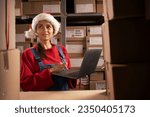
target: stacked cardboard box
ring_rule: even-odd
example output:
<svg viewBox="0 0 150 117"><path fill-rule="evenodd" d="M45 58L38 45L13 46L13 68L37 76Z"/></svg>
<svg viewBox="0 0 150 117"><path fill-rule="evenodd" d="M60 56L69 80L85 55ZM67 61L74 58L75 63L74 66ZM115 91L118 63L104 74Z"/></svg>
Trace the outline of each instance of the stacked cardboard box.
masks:
<svg viewBox="0 0 150 117"><path fill-rule="evenodd" d="M148 63L137 63L133 64L134 63L130 64L107 64L107 68L106 73L107 77L107 89L110 96L110 99L127 99L131 100L140 99L150 99L150 94L147 92L149 88L150 76L149 72L150 70L149 65L150 67L150 64Z"/></svg>
<svg viewBox="0 0 150 117"><path fill-rule="evenodd" d="M81 65L83 58L86 46L85 42L86 36L86 27L84 26L68 26L66 29L66 48L68 52L70 57L71 65L74 68L79 68ZM87 84L88 80L83 78L85 80L81 80L82 78L78 80L77 88L74 90L86 90L90 87L87 86L89 85L84 83L86 82Z"/></svg>
<svg viewBox="0 0 150 117"><path fill-rule="evenodd" d="M120 1L116 0L103 0L104 8L104 12L105 22L102 28L104 41L104 59L106 62L106 73L107 89L107 93L110 97L110 99L150 99L150 95L146 93L149 87L147 82L149 82L149 67L148 69L150 59L150 55L148 51L150 41L149 38L150 23L146 22L144 14L145 14L145 8L144 1L140 0L124 0Z"/></svg>
<svg viewBox="0 0 150 117"><path fill-rule="evenodd" d="M24 32L28 30L29 28L29 24L17 24L16 27L16 46L20 51L21 54L25 49L30 47L31 39L29 39L25 38L25 36Z"/></svg>
<svg viewBox="0 0 150 117"><path fill-rule="evenodd" d="M91 74L90 77L90 90L105 90L106 88L106 83L104 77L104 73L105 75L104 70L100 70L102 71L96 71L96 72Z"/></svg>
<svg viewBox="0 0 150 117"><path fill-rule="evenodd" d="M0 51L0 99L8 100L11 99L19 99L20 85L19 86L20 82L20 65L19 60L20 62L19 51L16 49L9 49L11 50Z"/></svg>
<svg viewBox="0 0 150 117"><path fill-rule="evenodd" d="M15 16L21 16L22 14L22 10L21 3L22 5L22 0L15 0Z"/></svg>
<svg viewBox="0 0 150 117"><path fill-rule="evenodd" d="M102 29L101 25L97 25L93 26L87 26L87 33L86 42L86 46L87 50L90 49L102 49L102 51L100 59L98 63L98 66L96 67L100 67L104 64L103 53L103 40L102 33Z"/></svg>
<svg viewBox="0 0 150 117"><path fill-rule="evenodd" d="M144 1L140 0L120 0L122 1L114 0L103 0L104 14L105 20L119 19L124 18L139 17L144 16L145 12L145 6Z"/></svg>
<svg viewBox="0 0 150 117"><path fill-rule="evenodd" d="M102 30L100 29L102 29L100 25L96 26L87 26L87 39L86 37L87 41L87 48L94 47L102 47L103 43L102 34Z"/></svg>
<svg viewBox="0 0 150 117"><path fill-rule="evenodd" d="M106 61L110 63L130 63L147 62L150 60L149 49L149 37L150 23L145 21L146 20L142 17L138 18L136 18L118 19L106 21L103 26L104 48L104 56Z"/></svg>
<svg viewBox="0 0 150 117"><path fill-rule="evenodd" d="M96 5L95 0L74 0L74 3L75 13L96 13Z"/></svg>
<svg viewBox="0 0 150 117"><path fill-rule="evenodd" d="M99 13L103 14L103 0L96 0L96 12Z"/></svg>
<svg viewBox="0 0 150 117"><path fill-rule="evenodd" d="M10 31L11 35L9 35L9 49L14 49L15 47L15 38L14 40L15 36L15 29L14 31L15 27L15 14L14 7L12 6L16 5L14 3L16 2L12 1L12 3L11 1L12 5L10 5L10 11L9 15L10 13L10 18L8 19L11 23L9 27L8 27L6 17L7 12L6 14L6 7L5 9L6 5L6 1L0 1L1 8L0 13L2 15L1 19L0 28L1 26L0 31L0 43L1 41L0 46L0 50L6 50L6 33L5 31L9 28L9 33Z"/></svg>
<svg viewBox="0 0 150 117"><path fill-rule="evenodd" d="M102 49L102 51L100 59L98 63L98 67L102 66L104 64L103 55L103 42L101 26L99 25L95 26L68 26L66 29L66 41L67 39L66 47L68 52L70 56L73 67L78 67L76 66L80 67L81 62L83 58L85 51L89 49ZM76 60L79 61L78 63L74 62L72 62Z"/></svg>
<svg viewBox="0 0 150 117"><path fill-rule="evenodd" d="M7 4L7 1L1 0L0 3L0 8L1 8L0 12L1 16L0 31L0 37L1 41L0 46L0 99L19 99L19 93L20 89L19 87L20 81L19 83L20 75L20 59L19 52L15 47L15 10L14 5L15 7L15 1L10 0L10 6L9 8L5 8L7 7L6 2ZM8 15L9 13L10 17L6 16L7 13ZM7 37L6 34L6 29L7 31ZM8 24L9 22L9 26ZM8 44L8 48L7 46Z"/></svg>
<svg viewBox="0 0 150 117"><path fill-rule="evenodd" d="M100 24L95 26L68 26L66 29L66 41L67 39L66 47L70 57L72 67L79 68L81 65L85 51L89 49L99 49L99 48L103 50L102 32ZM93 80L95 81L88 79L90 78L81 78L79 86L80 89L83 89L83 87L87 89L103 89L104 87L105 82L100 80ZM98 63L97 68L102 66L104 63L103 57L103 53L102 51L100 59ZM101 79L101 74L97 72L95 76L94 73L91 77L92 80L94 78ZM103 71L102 75L104 73Z"/></svg>
<svg viewBox="0 0 150 117"><path fill-rule="evenodd" d="M86 27L84 26L68 26L66 29L66 41L67 39L66 44L66 48L68 52L70 57L72 58L70 59L74 58L78 58L83 59L84 54L85 50L85 45L86 31Z"/></svg>
<svg viewBox="0 0 150 117"><path fill-rule="evenodd" d="M53 14L59 14L61 13L60 8L61 10L60 6L61 2L60 0L56 0L46 1L41 0L39 1L34 1L22 2L22 7L23 15L31 15L38 14L42 12L45 12Z"/></svg>

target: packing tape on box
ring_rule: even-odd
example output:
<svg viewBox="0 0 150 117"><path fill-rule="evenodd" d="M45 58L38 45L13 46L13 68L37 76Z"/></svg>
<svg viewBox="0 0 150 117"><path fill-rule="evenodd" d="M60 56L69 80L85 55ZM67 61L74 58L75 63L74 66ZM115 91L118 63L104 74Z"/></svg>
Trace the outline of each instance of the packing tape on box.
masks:
<svg viewBox="0 0 150 117"><path fill-rule="evenodd" d="M8 52L6 51L3 52L4 64L4 71L7 71L9 68L9 63L8 56Z"/></svg>

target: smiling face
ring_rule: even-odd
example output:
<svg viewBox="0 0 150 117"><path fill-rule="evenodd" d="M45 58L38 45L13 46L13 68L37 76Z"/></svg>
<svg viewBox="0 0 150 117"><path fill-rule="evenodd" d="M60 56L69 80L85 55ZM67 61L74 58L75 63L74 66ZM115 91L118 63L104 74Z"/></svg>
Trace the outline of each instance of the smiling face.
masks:
<svg viewBox="0 0 150 117"><path fill-rule="evenodd" d="M54 29L50 22L46 21L47 20L42 20L41 22L40 20L36 27L36 31L37 35L41 42L42 41L44 43L50 40L52 37L54 33Z"/></svg>

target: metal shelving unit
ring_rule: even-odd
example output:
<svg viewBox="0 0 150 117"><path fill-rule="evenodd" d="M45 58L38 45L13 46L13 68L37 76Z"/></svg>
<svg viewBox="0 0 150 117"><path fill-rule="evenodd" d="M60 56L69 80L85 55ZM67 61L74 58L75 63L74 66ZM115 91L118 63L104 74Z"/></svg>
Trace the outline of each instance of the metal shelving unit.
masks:
<svg viewBox="0 0 150 117"><path fill-rule="evenodd" d="M100 25L104 22L104 18L103 18L102 14L96 13L75 14L74 11L74 0L61 0L61 13L58 15L53 15L60 23L61 21L61 42L65 47L66 43L66 34L65 29L66 31L66 26L79 26L96 25ZM30 15L28 16L16 16L16 24L31 24L32 22L32 20L35 15Z"/></svg>
<svg viewBox="0 0 150 117"><path fill-rule="evenodd" d="M66 45L66 31L65 33L66 26L81 26L96 25L102 25L100 24L104 23L104 18L102 14L98 13L89 13L75 14L74 11L74 0L61 0L61 31L62 37L61 35L62 40L61 41L63 45Z"/></svg>

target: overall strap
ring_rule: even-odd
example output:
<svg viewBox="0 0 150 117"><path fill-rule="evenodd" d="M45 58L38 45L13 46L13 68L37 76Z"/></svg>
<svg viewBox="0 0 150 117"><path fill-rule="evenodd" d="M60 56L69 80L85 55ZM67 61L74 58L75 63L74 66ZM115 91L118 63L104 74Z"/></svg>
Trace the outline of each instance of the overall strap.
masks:
<svg viewBox="0 0 150 117"><path fill-rule="evenodd" d="M46 65L44 64L43 63L39 55L35 49L33 48L31 48L31 52L32 52L36 60L37 61L40 68L40 71L49 67L49 68L54 66L51 64Z"/></svg>
<svg viewBox="0 0 150 117"><path fill-rule="evenodd" d="M55 66L53 65L55 64L45 64L47 65L43 64L43 63L39 55L35 49L33 48L31 48L31 52L32 52L36 60L37 61L40 68L40 71L44 69L50 68ZM56 46L57 48L61 59L62 63L66 63L66 60L63 52L61 47L57 45Z"/></svg>
<svg viewBox="0 0 150 117"><path fill-rule="evenodd" d="M66 59L61 47L58 45L56 45L57 48L61 59L62 63L66 63Z"/></svg>

